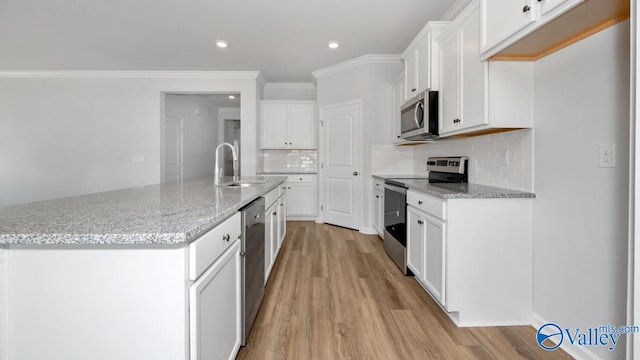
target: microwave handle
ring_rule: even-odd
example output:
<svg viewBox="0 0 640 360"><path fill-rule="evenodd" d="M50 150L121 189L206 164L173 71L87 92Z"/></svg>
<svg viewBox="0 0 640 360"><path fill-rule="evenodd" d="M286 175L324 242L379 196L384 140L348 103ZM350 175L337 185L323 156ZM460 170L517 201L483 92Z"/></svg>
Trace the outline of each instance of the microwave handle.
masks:
<svg viewBox="0 0 640 360"><path fill-rule="evenodd" d="M418 119L418 112L419 108L423 106L422 102L417 102L414 109L414 119L417 129L420 129L422 125L420 123L420 119Z"/></svg>

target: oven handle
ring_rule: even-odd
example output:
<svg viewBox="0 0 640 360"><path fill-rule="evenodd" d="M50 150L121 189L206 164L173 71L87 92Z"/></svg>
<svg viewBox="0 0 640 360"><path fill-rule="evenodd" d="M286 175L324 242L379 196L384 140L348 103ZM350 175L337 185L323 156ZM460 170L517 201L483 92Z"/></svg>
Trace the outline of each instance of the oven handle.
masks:
<svg viewBox="0 0 640 360"><path fill-rule="evenodd" d="M402 187L400 187L385 183L384 186L385 189L388 189L392 191L400 193L404 195L406 195L407 191L407 189Z"/></svg>

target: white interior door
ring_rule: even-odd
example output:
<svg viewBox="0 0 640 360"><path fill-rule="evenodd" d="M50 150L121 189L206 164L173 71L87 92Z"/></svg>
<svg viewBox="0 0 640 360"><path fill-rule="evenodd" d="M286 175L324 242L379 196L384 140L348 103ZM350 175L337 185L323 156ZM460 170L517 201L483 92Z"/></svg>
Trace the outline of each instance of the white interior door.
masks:
<svg viewBox="0 0 640 360"><path fill-rule="evenodd" d="M322 180L324 184L323 218L324 222L354 229L359 229L360 223L362 182L360 174L361 168L361 102L352 102L324 107L320 111L323 138L322 142L323 154Z"/></svg>
<svg viewBox="0 0 640 360"><path fill-rule="evenodd" d="M165 139L164 143L165 149L164 163L163 165L165 170L163 182L170 182L182 180L183 168L183 119L167 113L165 116Z"/></svg>

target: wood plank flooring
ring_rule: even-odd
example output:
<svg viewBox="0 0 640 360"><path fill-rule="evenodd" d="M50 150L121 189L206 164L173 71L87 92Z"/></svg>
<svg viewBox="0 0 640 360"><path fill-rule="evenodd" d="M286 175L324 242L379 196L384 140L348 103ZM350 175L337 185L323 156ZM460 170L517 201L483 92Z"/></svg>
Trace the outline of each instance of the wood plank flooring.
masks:
<svg viewBox="0 0 640 360"><path fill-rule="evenodd" d="M386 359L571 359L562 349L550 352L540 349L535 340L535 330L531 327L457 328L412 276L405 278L385 253L381 238L338 227L310 222L288 222L286 238L268 283L264 300L246 346L240 350L237 359Z"/></svg>

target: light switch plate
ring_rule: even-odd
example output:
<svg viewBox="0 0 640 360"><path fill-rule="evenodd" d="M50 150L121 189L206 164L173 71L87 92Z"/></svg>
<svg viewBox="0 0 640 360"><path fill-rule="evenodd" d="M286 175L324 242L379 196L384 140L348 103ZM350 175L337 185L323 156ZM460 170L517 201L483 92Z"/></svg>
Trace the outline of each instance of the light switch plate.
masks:
<svg viewBox="0 0 640 360"><path fill-rule="evenodd" d="M506 150L502 150L500 153L500 162L501 166L509 166L509 151L507 148Z"/></svg>
<svg viewBox="0 0 640 360"><path fill-rule="evenodd" d="M599 144L598 156L599 168L615 168L615 144Z"/></svg>

